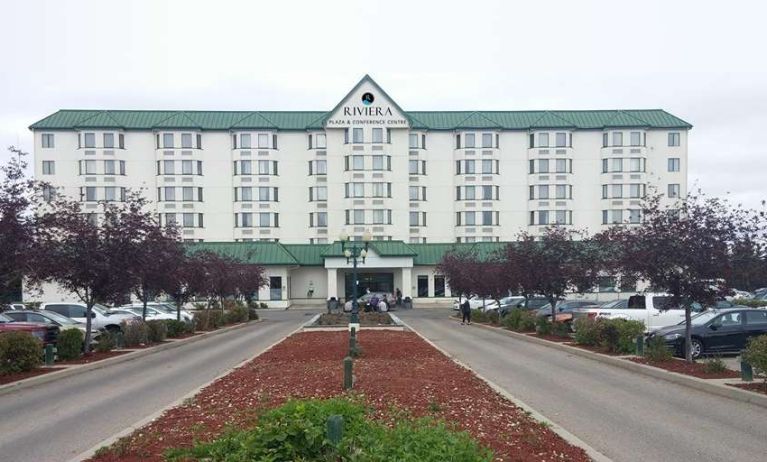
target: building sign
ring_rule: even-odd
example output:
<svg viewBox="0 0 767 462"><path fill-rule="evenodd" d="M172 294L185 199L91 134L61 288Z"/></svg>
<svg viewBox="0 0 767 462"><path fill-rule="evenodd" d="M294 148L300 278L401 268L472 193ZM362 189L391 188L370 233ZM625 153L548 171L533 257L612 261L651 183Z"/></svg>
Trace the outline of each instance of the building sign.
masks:
<svg viewBox="0 0 767 462"><path fill-rule="evenodd" d="M408 120L387 102L377 101L376 96L373 92L366 91L358 98L352 98L343 105L326 122L326 127L343 127L373 125L391 127L401 127L405 128L409 126Z"/></svg>

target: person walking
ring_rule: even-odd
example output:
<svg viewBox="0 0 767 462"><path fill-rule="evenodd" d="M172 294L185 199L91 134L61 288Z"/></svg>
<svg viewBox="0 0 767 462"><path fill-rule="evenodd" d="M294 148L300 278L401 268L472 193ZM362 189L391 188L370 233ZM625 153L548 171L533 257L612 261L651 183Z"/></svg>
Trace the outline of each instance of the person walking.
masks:
<svg viewBox="0 0 767 462"><path fill-rule="evenodd" d="M460 306L462 315L462 320L461 324L463 325L466 323L470 325L471 323L471 309L470 304L467 297L464 301Z"/></svg>

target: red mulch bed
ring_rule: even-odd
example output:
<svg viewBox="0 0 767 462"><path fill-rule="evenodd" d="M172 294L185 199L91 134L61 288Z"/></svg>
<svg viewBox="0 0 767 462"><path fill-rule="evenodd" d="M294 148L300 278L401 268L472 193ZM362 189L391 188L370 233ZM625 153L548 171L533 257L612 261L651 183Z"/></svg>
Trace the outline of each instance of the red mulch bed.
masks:
<svg viewBox="0 0 767 462"><path fill-rule="evenodd" d="M71 365L86 364L117 356L128 353L131 351L115 350L116 351L104 352L96 352L94 351L75 360L64 361L56 362L57 365Z"/></svg>
<svg viewBox="0 0 767 462"><path fill-rule="evenodd" d="M2 385L22 380L41 375L48 373L57 371L63 369L56 367L52 367L50 368L40 368L29 371L17 373L8 374L4 375L0 375L0 385Z"/></svg>
<svg viewBox="0 0 767 462"><path fill-rule="evenodd" d="M561 337L553 335L544 335L533 333L527 333L526 335L533 337L541 338L542 339L559 343L566 343L574 341L571 337Z"/></svg>
<svg viewBox="0 0 767 462"><path fill-rule="evenodd" d="M582 349L594 352L611 356L626 356L626 353L617 353L611 352L606 348L601 346L591 345L587 345L577 344L573 342L568 344L568 345Z"/></svg>
<svg viewBox="0 0 767 462"><path fill-rule="evenodd" d="M755 392L765 394L767 394L767 388L763 382L756 382L754 383L739 383L735 384L731 383L725 384L730 386Z"/></svg>
<svg viewBox="0 0 767 462"><path fill-rule="evenodd" d="M582 449L573 446L492 390L483 382L432 347L412 332L363 331L358 338L363 355L355 361L355 393L363 396L377 411L377 416L385 421L392 418L390 406L394 405L416 415L435 415L469 432L483 444L493 449L497 461L589 461L588 457ZM344 332L306 332L293 335L257 358L205 388L192 400L167 412L156 420L119 441L108 450L100 452L92 461L161 461L165 448L188 446L195 440L211 440L230 427L246 428L256 423L259 412L281 404L289 398L326 398L342 394L342 359L348 351L348 334Z"/></svg>
<svg viewBox="0 0 767 462"><path fill-rule="evenodd" d="M693 363L689 364L682 360L674 359L668 361L658 362L653 362L641 357L626 358L634 362L664 369L669 371L692 376L705 379L714 379L739 378L740 374L735 371L729 370L719 373L707 373L704 368L706 366L702 363Z"/></svg>

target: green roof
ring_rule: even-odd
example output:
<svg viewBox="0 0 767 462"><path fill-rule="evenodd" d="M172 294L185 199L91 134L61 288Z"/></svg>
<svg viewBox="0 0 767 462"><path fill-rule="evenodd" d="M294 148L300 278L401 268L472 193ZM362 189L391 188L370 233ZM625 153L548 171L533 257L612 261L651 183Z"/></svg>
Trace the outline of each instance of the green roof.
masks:
<svg viewBox="0 0 767 462"><path fill-rule="evenodd" d="M379 255L385 257L407 256L411 256L415 257L417 254L410 246L402 241L392 240L393 241L383 240L378 241L370 241L369 246ZM325 250L321 254L322 257L344 257L340 242L334 242L334 243L327 245Z"/></svg>
<svg viewBox="0 0 767 462"><path fill-rule="evenodd" d="M31 125L30 129L113 129L136 130L168 129L233 130L256 129L298 130L322 129L324 118L330 113L326 111L150 111L128 110L60 110ZM437 130L482 129L525 130L550 128L589 129L622 128L660 128L689 129L693 126L661 109L645 110L550 111L415 111L405 112L415 129Z"/></svg>
<svg viewBox="0 0 767 462"><path fill-rule="evenodd" d="M230 257L243 263L257 264L262 265L298 265L299 263L296 259L283 245L278 242L255 241L253 242L209 242L189 243L185 244L188 252L193 253L204 251L209 251Z"/></svg>
<svg viewBox="0 0 767 462"><path fill-rule="evenodd" d="M430 243L408 244L417 254L414 258L413 262L414 266L423 265L435 265L440 262L445 253L455 250L476 252L479 258L486 258L492 255L496 252L506 247L507 242L478 242L474 243Z"/></svg>
<svg viewBox="0 0 767 462"><path fill-rule="evenodd" d="M327 244L281 244L294 258L300 266L324 266L324 260L322 254L328 246Z"/></svg>

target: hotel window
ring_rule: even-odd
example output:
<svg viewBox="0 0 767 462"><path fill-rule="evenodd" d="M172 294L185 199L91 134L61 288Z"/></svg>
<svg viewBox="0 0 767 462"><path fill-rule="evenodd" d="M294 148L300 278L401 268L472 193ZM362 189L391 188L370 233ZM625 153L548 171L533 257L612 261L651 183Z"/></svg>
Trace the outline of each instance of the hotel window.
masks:
<svg viewBox="0 0 767 462"><path fill-rule="evenodd" d="M162 164L163 168L162 174L166 175L171 175L175 173L174 162L175 161L169 160L164 160Z"/></svg>
<svg viewBox="0 0 767 462"><path fill-rule="evenodd" d="M253 201L253 187L241 187L239 188L235 188L235 201Z"/></svg>
<svg viewBox="0 0 767 462"><path fill-rule="evenodd" d="M612 198L623 198L623 186L620 184L614 184L612 185L611 186L611 190Z"/></svg>
<svg viewBox="0 0 767 462"><path fill-rule="evenodd" d="M251 140L251 135L249 134L240 134L240 145L239 147L243 149L249 149L252 147Z"/></svg>
<svg viewBox="0 0 767 462"><path fill-rule="evenodd" d="M93 133L84 133L84 147L87 148L94 148L95 146L95 134Z"/></svg>
<svg viewBox="0 0 767 462"><path fill-rule="evenodd" d="M571 211L563 210L555 210L555 223L559 225L563 225L572 224L572 218Z"/></svg>
<svg viewBox="0 0 767 462"><path fill-rule="evenodd" d="M262 149L266 149L270 147L269 144L269 135L267 134L258 134L258 148ZM276 149L276 144L275 142L275 146L272 147Z"/></svg>
<svg viewBox="0 0 767 462"><path fill-rule="evenodd" d="M482 136L482 147L485 148L492 148L493 146L493 134L491 133L483 133Z"/></svg>
<svg viewBox="0 0 767 462"><path fill-rule="evenodd" d="M185 201L194 201L194 188L192 187L182 187L182 200Z"/></svg>
<svg viewBox="0 0 767 462"><path fill-rule="evenodd" d="M104 133L103 136L103 147L106 148L110 148L110 149L115 147L114 138L114 134L112 133Z"/></svg>
<svg viewBox="0 0 767 462"><path fill-rule="evenodd" d="M475 212L465 212L465 225L469 226L473 226L476 225L476 219Z"/></svg>
<svg viewBox="0 0 767 462"><path fill-rule="evenodd" d="M316 147L322 149L326 148L326 135L324 134L316 134L315 138L316 140Z"/></svg>
<svg viewBox="0 0 767 462"><path fill-rule="evenodd" d="M538 165L539 167L538 172L541 173L549 173L549 160L547 159L539 159L539 163Z"/></svg>
<svg viewBox="0 0 767 462"><path fill-rule="evenodd" d="M354 128L352 129L353 139L352 137L353 143L362 143L364 142L363 129L361 128Z"/></svg>
<svg viewBox="0 0 767 462"><path fill-rule="evenodd" d="M175 188L173 187L164 187L164 201L175 201Z"/></svg>
<svg viewBox="0 0 767 462"><path fill-rule="evenodd" d="M107 175L115 175L116 173L115 164L116 160L104 160L104 174Z"/></svg>
<svg viewBox="0 0 767 462"><path fill-rule="evenodd" d="M640 223L641 219L641 210L639 209L629 209L629 222L633 224L635 224Z"/></svg>
<svg viewBox="0 0 767 462"><path fill-rule="evenodd" d="M55 189L53 186L49 185L43 185L43 190L42 190L44 202L50 202L54 199L55 195Z"/></svg>
<svg viewBox="0 0 767 462"><path fill-rule="evenodd" d="M277 187L273 188L273 195L271 187L258 187L258 201L265 202L273 200L278 202L278 191Z"/></svg>
<svg viewBox="0 0 767 462"><path fill-rule="evenodd" d="M372 210L372 223L375 224L384 224L385 222L385 210L381 209L376 209Z"/></svg>
<svg viewBox="0 0 767 462"><path fill-rule="evenodd" d="M54 138L54 134L42 134L41 137L42 144L42 148L53 148L55 147Z"/></svg>
<svg viewBox="0 0 767 462"><path fill-rule="evenodd" d="M327 186L315 186L309 188L309 201L327 201Z"/></svg>
<svg viewBox="0 0 767 462"><path fill-rule="evenodd" d="M483 211L481 212L482 216L482 225L489 226L496 224L495 222L494 224L494 215L493 211Z"/></svg>
<svg viewBox="0 0 767 462"><path fill-rule="evenodd" d="M42 161L42 173L45 175L54 175L55 173L55 161Z"/></svg>
<svg viewBox="0 0 767 462"><path fill-rule="evenodd" d="M372 189L372 197L378 198L387 197L391 197L391 183L374 182L371 183Z"/></svg>
<svg viewBox="0 0 767 462"><path fill-rule="evenodd" d="M475 186L464 186L464 200L475 200L476 198L476 190Z"/></svg>
<svg viewBox="0 0 767 462"><path fill-rule="evenodd" d="M108 202L112 202L117 201L117 187L105 187L105 193L104 200Z"/></svg>
<svg viewBox="0 0 767 462"><path fill-rule="evenodd" d="M680 146L680 133L676 132L670 132L668 135L668 146L672 147L679 146Z"/></svg>
<svg viewBox="0 0 767 462"><path fill-rule="evenodd" d="M375 170L384 170L384 156L382 155L373 155L372 158L372 169Z"/></svg>
<svg viewBox="0 0 767 462"><path fill-rule="evenodd" d="M409 226L426 226L426 212L415 212L411 211L409 215Z"/></svg>
<svg viewBox="0 0 767 462"><path fill-rule="evenodd" d="M240 216L240 220L239 227L253 227L253 218L252 213L241 213Z"/></svg>
<svg viewBox="0 0 767 462"><path fill-rule="evenodd" d="M549 134L547 133L540 133L538 136L539 144L538 142L538 147L549 147Z"/></svg>
<svg viewBox="0 0 767 462"><path fill-rule="evenodd" d="M277 175L277 161L258 160L259 175Z"/></svg>
<svg viewBox="0 0 767 462"><path fill-rule="evenodd" d="M364 224L365 222L365 211L363 210L353 210L353 224Z"/></svg>
<svg viewBox="0 0 767 462"><path fill-rule="evenodd" d="M259 216L259 226L262 227L270 227L272 223L271 222L271 215L273 214L266 212L262 212L258 214ZM274 226L277 226L275 222ZM275 219L276 217L277 213L276 215L275 213Z"/></svg>
<svg viewBox="0 0 767 462"><path fill-rule="evenodd" d="M464 162L464 173L467 174L475 174L476 170L475 169L475 161L473 160L467 160L465 161Z"/></svg>
<svg viewBox="0 0 767 462"><path fill-rule="evenodd" d="M409 199L412 201L418 201L419 199L419 188L421 187L415 186L410 186L409 189Z"/></svg>
<svg viewBox="0 0 767 462"><path fill-rule="evenodd" d="M630 172L644 172L645 168L644 167L645 164L644 159L640 158L630 158L629 161Z"/></svg>
<svg viewBox="0 0 767 462"><path fill-rule="evenodd" d="M630 198L640 198L644 197L643 191L644 187L644 185L640 184L630 184L629 187L629 194Z"/></svg>
<svg viewBox="0 0 767 462"><path fill-rule="evenodd" d="M631 146L641 146L641 132L630 132L630 142Z"/></svg>
<svg viewBox="0 0 767 462"><path fill-rule="evenodd" d="M352 169L355 170L364 170L364 157L360 155L353 155L352 158Z"/></svg>
<svg viewBox="0 0 767 462"><path fill-rule="evenodd" d="M81 188L81 201L83 200L93 202L91 201L96 201L97 199L96 187L92 187L90 186L84 188L84 195L83 194L82 190L83 188Z"/></svg>
<svg viewBox="0 0 767 462"><path fill-rule="evenodd" d="M309 175L323 175L327 174L327 160L315 160L308 162L309 168Z"/></svg>
<svg viewBox="0 0 767 462"><path fill-rule="evenodd" d="M619 209L615 209L611 210L602 210L603 220L603 224L619 224L623 222L623 210Z"/></svg>
<svg viewBox="0 0 767 462"><path fill-rule="evenodd" d="M96 174L96 161L94 160L84 160L86 161L81 161L81 174Z"/></svg>
<svg viewBox="0 0 767 462"><path fill-rule="evenodd" d="M409 134L409 147L412 149L418 148L418 134L411 133L413 134Z"/></svg>
<svg viewBox="0 0 767 462"><path fill-rule="evenodd" d="M679 172L680 170L680 158L669 158L668 161L668 171L671 172Z"/></svg>
<svg viewBox="0 0 767 462"><path fill-rule="evenodd" d="M530 212L530 216L529 223L531 225L549 225L548 211L542 210L537 212L533 211ZM537 220L535 219L537 215Z"/></svg>
<svg viewBox="0 0 767 462"><path fill-rule="evenodd" d="M568 185L556 185L555 190L555 199L571 199L572 197L571 190L572 192L572 186Z"/></svg>
<svg viewBox="0 0 767 462"><path fill-rule="evenodd" d="M409 163L409 173L413 175L426 175L426 161L410 160Z"/></svg>
<svg viewBox="0 0 767 462"><path fill-rule="evenodd" d="M182 170L182 174L186 174L190 175L193 174L193 161L189 160L184 160L181 162Z"/></svg>
<svg viewBox="0 0 767 462"><path fill-rule="evenodd" d="M497 186L493 187L492 185L484 185L480 188L482 188L482 200L493 200L493 199L497 200L498 198L498 193L499 187ZM495 198L493 194L493 193L495 189Z"/></svg>
<svg viewBox="0 0 767 462"><path fill-rule="evenodd" d="M327 212L316 212L317 220L316 226L321 227L327 227Z"/></svg>
<svg viewBox="0 0 767 462"><path fill-rule="evenodd" d="M182 216L182 227L188 228L195 227L195 214L193 213L183 213ZM201 221L199 222L197 226L202 227Z"/></svg>
<svg viewBox="0 0 767 462"><path fill-rule="evenodd" d="M383 129L381 128L373 128L372 131L372 143L380 144L383 143Z"/></svg>
<svg viewBox="0 0 767 462"><path fill-rule="evenodd" d="M539 185L538 188L538 199L549 199L549 186L547 185Z"/></svg>
<svg viewBox="0 0 767 462"><path fill-rule="evenodd" d="M165 215L164 213L165 223L167 225L176 225L177 221L177 218L175 213L166 213Z"/></svg>
<svg viewBox="0 0 767 462"><path fill-rule="evenodd" d="M680 185L678 184L669 184L668 187L668 197L671 198L678 198L680 194Z"/></svg>
<svg viewBox="0 0 767 462"><path fill-rule="evenodd" d="M192 134L190 133L182 133L181 136L181 147L184 148L193 148Z"/></svg>
<svg viewBox="0 0 767 462"><path fill-rule="evenodd" d="M467 133L464 135L465 139L465 148L475 148L476 146L475 138L475 134L471 133Z"/></svg>
<svg viewBox="0 0 767 462"><path fill-rule="evenodd" d="M567 147L567 133L562 132L558 132L557 134L556 132L556 140L555 138L556 147Z"/></svg>
<svg viewBox="0 0 767 462"><path fill-rule="evenodd" d="M356 183L346 183L346 197L352 197L359 198L364 197L364 183L360 183L354 182Z"/></svg>
<svg viewBox="0 0 767 462"><path fill-rule="evenodd" d="M242 175L249 175L253 174L252 165L252 161L250 160L242 160L240 161L239 162L239 174ZM268 163L268 161L258 161L261 162L266 162ZM267 165L267 170L268 168L268 164Z"/></svg>
<svg viewBox="0 0 767 462"><path fill-rule="evenodd" d="M572 173L572 159L556 159L555 168L557 173Z"/></svg>
<svg viewBox="0 0 767 462"><path fill-rule="evenodd" d="M623 133L621 132L612 132L612 146L623 146Z"/></svg>
<svg viewBox="0 0 767 462"><path fill-rule="evenodd" d="M163 134L163 147L166 148L173 148L174 146L174 134L170 133L167 133Z"/></svg>
<svg viewBox="0 0 767 462"><path fill-rule="evenodd" d="M611 172L622 172L623 170L623 159L621 158L614 158L612 159L611 160Z"/></svg>

